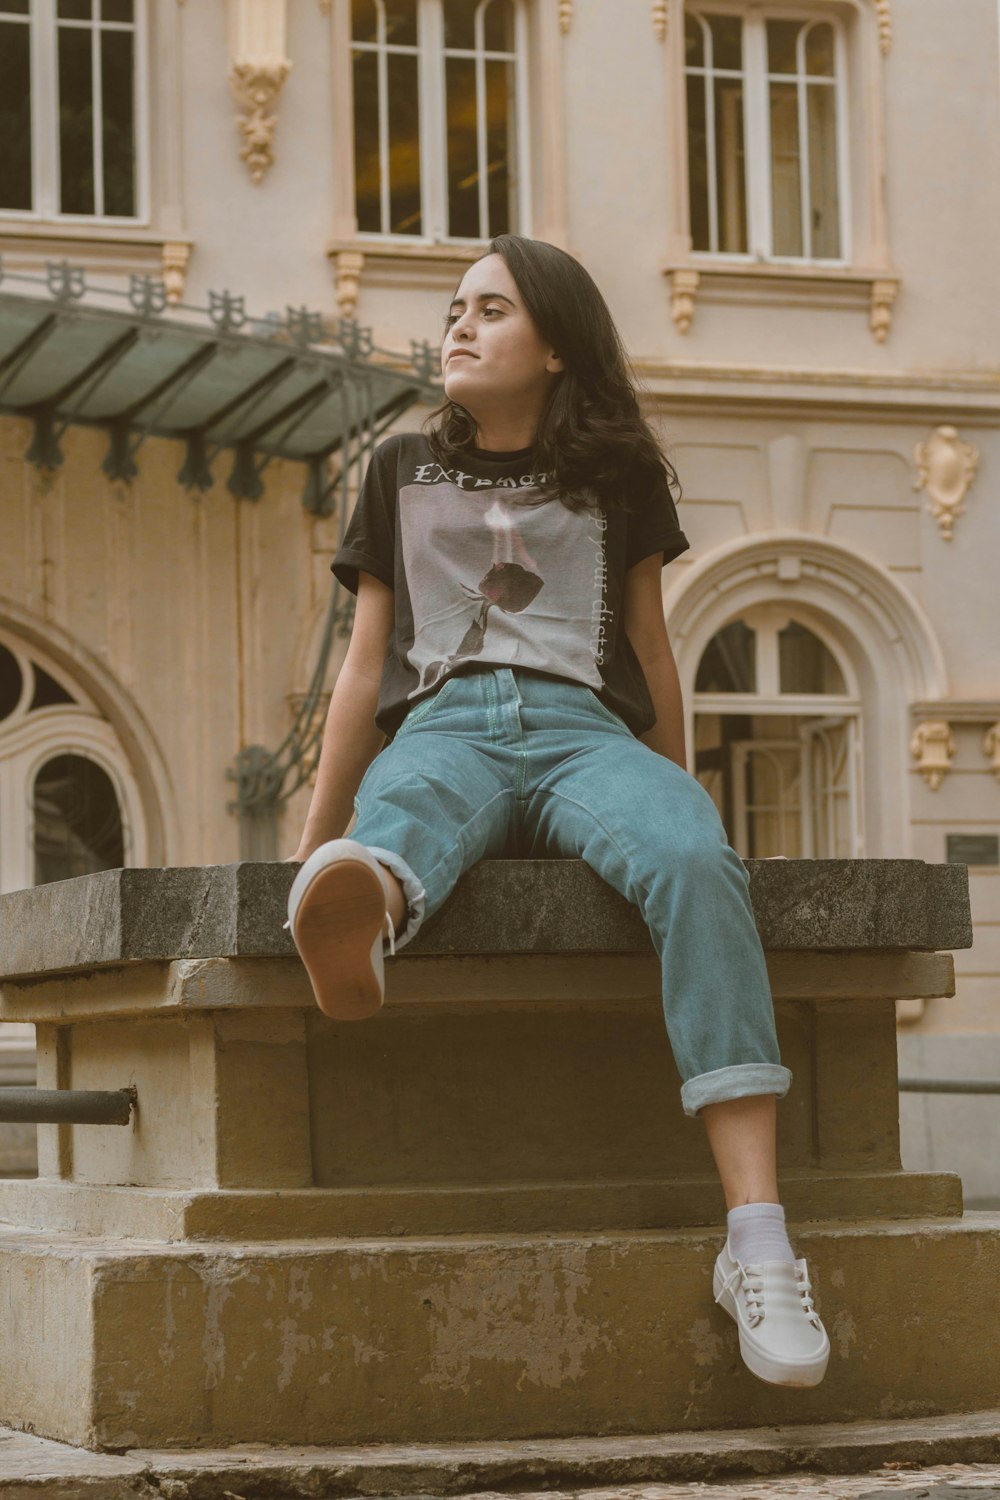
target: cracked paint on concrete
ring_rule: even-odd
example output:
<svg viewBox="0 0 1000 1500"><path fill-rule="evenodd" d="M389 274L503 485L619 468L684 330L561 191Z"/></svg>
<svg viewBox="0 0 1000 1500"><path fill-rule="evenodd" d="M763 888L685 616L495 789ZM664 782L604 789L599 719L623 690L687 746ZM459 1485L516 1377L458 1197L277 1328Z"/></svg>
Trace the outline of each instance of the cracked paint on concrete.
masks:
<svg viewBox="0 0 1000 1500"><path fill-rule="evenodd" d="M289 1317L280 1320L277 1325L280 1341L280 1348L277 1360L277 1385L279 1390L284 1390L291 1382L299 1356L303 1354L310 1355L316 1347L316 1340L312 1335L299 1333L297 1323L293 1318Z"/></svg>
<svg viewBox="0 0 1000 1500"><path fill-rule="evenodd" d="M853 1317L847 1310L842 1310L833 1321L830 1327L831 1343L837 1346L839 1357L843 1360L848 1360L851 1345L857 1342L857 1335L855 1322Z"/></svg>
<svg viewBox="0 0 1000 1500"><path fill-rule="evenodd" d="M715 1362L723 1357L724 1341L720 1334L716 1332L708 1318L698 1319L692 1324L688 1334L688 1342L693 1346L695 1362L699 1365L707 1365Z"/></svg>
<svg viewBox="0 0 1000 1500"><path fill-rule="evenodd" d="M498 1256L495 1248L470 1256L462 1273L445 1284L432 1287L422 1297L424 1307L432 1311L427 1325L430 1339L429 1366L420 1383L469 1391L474 1362L521 1366L516 1385L519 1391L525 1383L556 1388L585 1375L585 1355L599 1346L612 1350L612 1343L596 1321L585 1317L577 1310L577 1295L588 1290L592 1278L586 1273L587 1246L554 1248Z"/></svg>

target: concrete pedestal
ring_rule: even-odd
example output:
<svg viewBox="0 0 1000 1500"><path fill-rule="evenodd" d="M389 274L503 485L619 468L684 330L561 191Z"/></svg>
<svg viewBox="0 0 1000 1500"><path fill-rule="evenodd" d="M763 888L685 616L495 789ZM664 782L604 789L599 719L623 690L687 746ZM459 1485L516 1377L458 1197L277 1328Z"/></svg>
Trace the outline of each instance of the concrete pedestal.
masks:
<svg viewBox="0 0 1000 1500"><path fill-rule="evenodd" d="M755 913L768 956L782 1055L795 1080L779 1111L779 1170L793 1241L807 1257L834 1349L828 1376L814 1392L784 1392L757 1383L739 1361L734 1327L711 1299L711 1272L726 1213L701 1121L686 1118L661 1013L659 967L639 915L577 862L480 864L414 944L389 964L386 1007L366 1023L334 1023L320 1013L282 920L293 869L279 864L110 872L0 897L0 1015L37 1024L39 1087L137 1089L139 1106L130 1127L40 1126L38 1181L0 1183L0 1421L91 1447L456 1440L656 1431L976 1409L1000 1379L1000 1354L964 1357L996 1284L1000 1242L994 1225L963 1220L959 1178L899 1169L895 999L953 993L950 949L971 941L964 868L909 861L752 863Z"/></svg>

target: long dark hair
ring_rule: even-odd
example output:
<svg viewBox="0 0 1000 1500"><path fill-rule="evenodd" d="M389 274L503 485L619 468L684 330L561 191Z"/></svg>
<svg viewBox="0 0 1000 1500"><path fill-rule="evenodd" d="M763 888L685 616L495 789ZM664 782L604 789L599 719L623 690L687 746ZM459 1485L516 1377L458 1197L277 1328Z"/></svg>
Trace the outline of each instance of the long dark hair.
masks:
<svg viewBox="0 0 1000 1500"><path fill-rule="evenodd" d="M636 385L620 335L601 292L587 270L570 254L544 241L508 234L493 237L483 255L501 255L541 337L555 349L565 365L539 418L531 461L536 472L548 474L539 499L558 498L570 511L586 510L595 498L605 509L631 510L660 475L681 495L677 474L639 408ZM476 441L476 422L465 408L448 398L426 418L422 429L438 462L447 468L460 461Z"/></svg>

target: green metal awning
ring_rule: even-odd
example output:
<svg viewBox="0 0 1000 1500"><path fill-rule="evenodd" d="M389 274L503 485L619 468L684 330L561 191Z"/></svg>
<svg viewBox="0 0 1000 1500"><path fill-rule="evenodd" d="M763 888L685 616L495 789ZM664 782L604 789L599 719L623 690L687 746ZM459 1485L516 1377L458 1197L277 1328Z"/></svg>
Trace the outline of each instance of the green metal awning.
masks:
<svg viewBox="0 0 1000 1500"><path fill-rule="evenodd" d="M306 467L302 503L317 516L332 514L340 491L340 534L347 524L352 466L358 481L381 433L412 404L442 399L438 352L428 341L411 341L408 358L374 347L371 330L343 317L331 329L317 312L293 307L255 322L247 316L243 297L211 292L207 310L179 304L166 316L165 284L157 278L132 275L127 291L87 287L83 268L49 261L45 277L5 271L0 260L0 414L20 416L34 423L27 460L49 470L63 463L60 441L70 423L103 428L109 441L102 467L111 478L130 481L139 473L137 458L144 441L152 435L184 441L186 453L177 479L187 490L212 486L214 462L224 449L233 456L227 487L238 498L257 501L263 493L262 474L274 458L297 460ZM227 775L236 783L236 798L228 807L240 815L241 859L275 859L278 809L315 769L322 742L324 685L334 638L350 633L354 601L334 579L317 662L289 733L277 749L242 745Z"/></svg>
<svg viewBox="0 0 1000 1500"><path fill-rule="evenodd" d="M131 480L138 472L137 455L150 435L182 440L187 447L178 480L187 489L208 489L213 482L212 464L224 449L233 455L227 488L236 496L254 501L263 494L262 473L274 458L297 460L307 466L302 501L312 513L329 514L351 459L372 448L382 432L411 404L441 399L438 353L427 341L411 341L408 357L375 348L370 330L347 318L327 327L319 313L300 307L252 321L240 296L211 292L207 310L179 303L168 315L164 282L148 276L130 276L128 291L87 287L84 270L65 261L48 263L45 277L5 271L0 260L0 413L29 418L35 424L28 460L49 470L62 464L60 438L70 423L104 428L109 438L103 469L112 479ZM339 473L331 482L329 458L339 454Z"/></svg>

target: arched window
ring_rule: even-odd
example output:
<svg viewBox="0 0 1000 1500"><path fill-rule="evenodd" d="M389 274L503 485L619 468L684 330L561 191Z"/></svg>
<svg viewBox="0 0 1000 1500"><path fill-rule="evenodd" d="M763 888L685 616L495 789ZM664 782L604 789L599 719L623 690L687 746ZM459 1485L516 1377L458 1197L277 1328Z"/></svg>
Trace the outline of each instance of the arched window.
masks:
<svg viewBox="0 0 1000 1500"><path fill-rule="evenodd" d="M0 638L0 892L142 862L146 853L139 790L115 731L88 695L63 669L11 636Z"/></svg>
<svg viewBox="0 0 1000 1500"><path fill-rule="evenodd" d="M124 843L121 811L113 784L107 773L90 759L76 754L63 754L50 758L36 774L33 798L34 883L38 885L107 869L122 868L124 863Z"/></svg>
<svg viewBox="0 0 1000 1500"><path fill-rule="evenodd" d="M702 653L695 680L695 776L714 798L732 844L743 857L857 857L863 849L858 772L860 744L860 702L847 664L829 636L824 639L819 622L794 618L780 605L756 605L718 630Z"/></svg>

